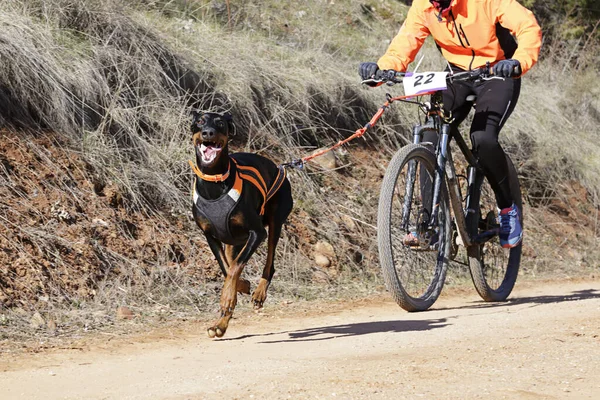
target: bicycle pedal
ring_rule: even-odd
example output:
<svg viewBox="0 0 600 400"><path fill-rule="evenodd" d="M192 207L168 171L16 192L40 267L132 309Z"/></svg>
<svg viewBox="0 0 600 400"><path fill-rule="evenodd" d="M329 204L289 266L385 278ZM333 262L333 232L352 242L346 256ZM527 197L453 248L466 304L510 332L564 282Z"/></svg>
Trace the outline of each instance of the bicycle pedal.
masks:
<svg viewBox="0 0 600 400"><path fill-rule="evenodd" d="M500 229L498 228L493 228L495 229L488 230L480 233L473 238L473 242L478 244L482 244L487 242L491 240L495 237L500 234Z"/></svg>

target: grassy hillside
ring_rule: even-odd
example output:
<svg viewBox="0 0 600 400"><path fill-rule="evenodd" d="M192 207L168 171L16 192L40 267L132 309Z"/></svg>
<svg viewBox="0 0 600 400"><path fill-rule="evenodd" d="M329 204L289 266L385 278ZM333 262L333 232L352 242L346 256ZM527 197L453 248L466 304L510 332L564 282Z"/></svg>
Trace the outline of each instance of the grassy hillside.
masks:
<svg viewBox="0 0 600 400"><path fill-rule="evenodd" d="M400 92L400 88L364 89L358 81L358 63L379 58L404 19L408 7L396 0L359 2L311 0L292 6L283 2L229 1L151 1L13 0L0 3L0 137L0 248L0 324L17 327L37 310L66 330L74 323L62 311L75 309L89 325L112 322L112 314L93 314L126 303L147 314L166 309L182 312L214 310L221 278L209 251L191 220L189 190L191 175L186 161L193 156L188 129L191 109L232 111L238 129L232 145L236 150L255 151L281 162L301 157L351 134L365 123L384 100L385 91ZM600 90L596 30L585 30L576 38L550 35L539 63L525 78L519 104L502 132L502 141L518 166L527 202L528 227L523 276L549 273L561 278L572 272L598 271L597 219L600 189L600 149L596 132L600 119ZM277 269L270 300L358 295L382 289L374 236L378 186L390 156L407 141L418 112L409 105L398 105L372 132L336 153L338 168L330 172L313 163L306 171L290 171L296 205L278 252ZM330 268L317 268L312 257L317 242L328 242L336 248ZM429 40L423 50L422 70L443 68L444 63ZM248 276L254 283L264 258L262 250L247 267ZM450 284L465 280L464 267L457 264L449 275Z"/></svg>

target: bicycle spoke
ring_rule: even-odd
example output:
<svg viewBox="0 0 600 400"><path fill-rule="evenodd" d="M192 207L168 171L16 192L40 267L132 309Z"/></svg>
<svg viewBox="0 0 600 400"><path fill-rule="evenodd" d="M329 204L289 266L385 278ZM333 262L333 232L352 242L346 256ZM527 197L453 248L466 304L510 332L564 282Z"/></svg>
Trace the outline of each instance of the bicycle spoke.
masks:
<svg viewBox="0 0 600 400"><path fill-rule="evenodd" d="M377 221L390 226L378 226L378 235L380 239L380 258L388 280L396 298L402 307L411 311L426 309L435 301L443 284L447 262L446 253L449 249L447 238L450 230L449 212L446 197L442 199L443 206L439 207L438 226L430 226L432 205L433 181L435 167L433 155L419 145L413 151L426 155L426 160L409 154L400 162L392 161L399 164L393 172L393 177L385 176L383 185L393 185L393 189L388 196L383 188L380 200L380 217Z"/></svg>
<svg viewBox="0 0 600 400"><path fill-rule="evenodd" d="M475 227L478 237L485 237L485 241L468 249L469 265L474 284L481 297L487 301L504 301L513 289L518 274L522 245L509 249L501 247L497 234L493 234L499 227L496 217L498 212L495 195L487 179L483 178L480 183L478 196L476 204L478 204L477 217L478 221ZM516 172L509 161L511 189L516 197L515 201L521 208L521 195Z"/></svg>

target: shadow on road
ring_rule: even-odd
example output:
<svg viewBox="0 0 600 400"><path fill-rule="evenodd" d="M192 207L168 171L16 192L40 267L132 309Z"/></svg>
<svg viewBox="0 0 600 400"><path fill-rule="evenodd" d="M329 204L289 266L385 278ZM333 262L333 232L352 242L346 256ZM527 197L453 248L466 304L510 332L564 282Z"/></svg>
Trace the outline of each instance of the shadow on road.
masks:
<svg viewBox="0 0 600 400"><path fill-rule="evenodd" d="M469 305L457 307L446 307L434 308L438 310L475 309L513 306L522 305L526 305L535 306L543 304L560 303L574 301L579 301L593 299L600 299L600 290L594 289L587 289L575 291L571 294L567 295L549 295L525 297L518 297L510 298L502 302L494 302L474 301L469 303Z"/></svg>
<svg viewBox="0 0 600 400"><path fill-rule="evenodd" d="M425 331L444 327L448 325L446 317L441 319L419 320L406 320L386 321L364 322L360 323L328 326L292 331L268 333L268 334L245 335L235 338L221 339L221 341L230 340L239 340L254 337L288 334L288 339L268 341L264 341L259 343L279 343L309 341L317 341L334 339L343 337L354 336L377 333L390 332L398 333L412 331Z"/></svg>
<svg viewBox="0 0 600 400"><path fill-rule="evenodd" d="M234 338L220 339L220 341L235 341L255 337L264 337L287 334L289 338L278 340L266 340L258 343L264 344L327 340L345 337L388 332L398 333L414 331L426 331L445 327L449 325L448 318L458 318L458 316L444 318L421 320L402 320L366 322L318 327L292 331L275 332L271 333L242 335ZM600 290L592 289L575 291L569 295L550 295L510 298L503 302L490 303L481 301L471 302L466 305L458 307L437 307L430 311L461 310L495 308L502 308L520 305L528 305L532 307L544 304L569 302L600 298Z"/></svg>

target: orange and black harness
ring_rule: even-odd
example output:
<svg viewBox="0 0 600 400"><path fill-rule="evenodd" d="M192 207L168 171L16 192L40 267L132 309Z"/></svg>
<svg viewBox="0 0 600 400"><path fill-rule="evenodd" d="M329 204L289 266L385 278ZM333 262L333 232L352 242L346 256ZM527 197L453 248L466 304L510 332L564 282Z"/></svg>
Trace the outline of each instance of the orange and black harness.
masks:
<svg viewBox="0 0 600 400"><path fill-rule="evenodd" d="M223 182L228 179L231 173L235 174L234 182L229 191L219 198L214 200L208 200L199 195L196 185L198 181L194 180L193 195L193 200L196 207L199 212L210 221L214 229L215 237L225 243L231 243L235 241L232 236L229 227L230 216L237 209L242 206L250 207L247 203L240 202L245 181L255 187L261 195L262 201L258 209L253 211L258 213L261 217L264 215L266 203L275 195L285 180L286 174L285 169L281 166L278 167L278 174L269 187L267 186L266 181L258 169L247 165L242 165L240 161L235 159L235 154L230 156L231 162L227 172L219 175L209 175L203 174L195 164L190 160L190 166L197 177L203 180L213 182ZM245 209L244 214L248 215Z"/></svg>

